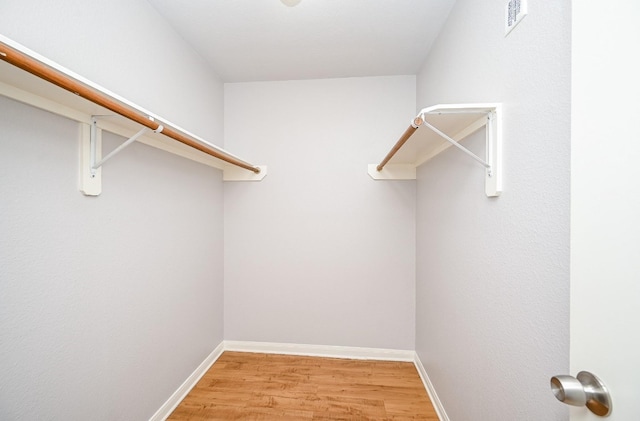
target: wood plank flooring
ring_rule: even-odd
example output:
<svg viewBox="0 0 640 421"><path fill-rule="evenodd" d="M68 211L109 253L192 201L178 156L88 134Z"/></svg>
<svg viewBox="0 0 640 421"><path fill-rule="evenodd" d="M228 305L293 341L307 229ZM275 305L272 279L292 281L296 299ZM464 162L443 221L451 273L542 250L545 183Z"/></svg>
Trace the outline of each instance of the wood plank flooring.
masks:
<svg viewBox="0 0 640 421"><path fill-rule="evenodd" d="M439 421L413 363L309 357L254 353L224 352L168 419L176 421L189 420L384 420L392 421L413 420Z"/></svg>

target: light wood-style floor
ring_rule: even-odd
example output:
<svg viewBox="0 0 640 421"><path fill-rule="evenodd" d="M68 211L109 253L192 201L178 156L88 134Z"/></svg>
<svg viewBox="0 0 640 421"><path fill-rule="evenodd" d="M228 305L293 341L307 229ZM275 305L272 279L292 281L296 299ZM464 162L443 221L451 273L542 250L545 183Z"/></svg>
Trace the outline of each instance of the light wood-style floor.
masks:
<svg viewBox="0 0 640 421"><path fill-rule="evenodd" d="M438 421L437 416L413 363L353 360L252 353L224 352L172 414L168 420L374 420L417 420Z"/></svg>

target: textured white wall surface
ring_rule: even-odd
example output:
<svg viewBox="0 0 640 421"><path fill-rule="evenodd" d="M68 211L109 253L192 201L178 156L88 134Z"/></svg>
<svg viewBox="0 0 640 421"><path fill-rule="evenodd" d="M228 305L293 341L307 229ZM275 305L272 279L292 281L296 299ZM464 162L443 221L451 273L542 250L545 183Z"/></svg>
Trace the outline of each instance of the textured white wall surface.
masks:
<svg viewBox="0 0 640 421"><path fill-rule="evenodd" d="M223 339L222 184L219 171L144 145L132 145L103 167L103 194L98 197L85 197L77 190L79 133L78 124L0 97L0 348L0 419L148 419ZM105 133L105 149L111 149L124 140Z"/></svg>
<svg viewBox="0 0 640 421"><path fill-rule="evenodd" d="M58 0L51 2L36 0L2 0L0 7L0 33L88 79L207 140L222 147L223 136L223 85L200 56L175 32L158 12L145 0L110 0L106 2L88 2L76 0Z"/></svg>
<svg viewBox="0 0 640 421"><path fill-rule="evenodd" d="M223 191L220 171L141 145L133 145L107 163L103 170L103 194L96 198L83 197L78 190L79 129L77 124L0 97L0 350L0 419L148 419L223 339ZM144 0L118 0L91 5L73 0L51 2L6 0L0 7L0 32L85 77L217 144L223 143L223 86L206 65ZM105 134L105 151L123 141Z"/></svg>
<svg viewBox="0 0 640 421"><path fill-rule="evenodd" d="M504 192L500 198L488 199L483 192L484 179L481 167L453 148L419 168L417 187L417 310L416 349L451 420L567 420L569 411L555 400L549 389L550 376L568 371L569 285L570 46L570 2L529 2L529 15L505 39L502 0L458 0L418 79L418 106L462 102L500 102L504 103ZM483 134L476 134L464 143L478 153L484 153Z"/></svg>
<svg viewBox="0 0 640 421"><path fill-rule="evenodd" d="M415 237L415 181L380 182L372 180L367 173L367 165L379 161L407 126L415 108L415 76L225 84L225 145L238 154L250 152L256 162L269 164L268 176L260 183L225 183L225 339L310 344L356 346L401 349L414 349Z"/></svg>

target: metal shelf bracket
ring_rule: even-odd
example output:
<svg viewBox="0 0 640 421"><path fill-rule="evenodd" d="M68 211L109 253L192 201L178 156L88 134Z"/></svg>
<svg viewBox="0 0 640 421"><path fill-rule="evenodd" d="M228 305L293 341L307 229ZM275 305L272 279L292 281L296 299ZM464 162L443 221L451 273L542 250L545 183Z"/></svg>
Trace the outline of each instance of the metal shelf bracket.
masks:
<svg viewBox="0 0 640 421"><path fill-rule="evenodd" d="M423 125L431 130L435 133L466 154L485 167L487 171L488 176L491 176L491 164L482 159L443 132L438 129L426 121L423 114ZM487 138L487 153L489 144Z"/></svg>
<svg viewBox="0 0 640 421"><path fill-rule="evenodd" d="M145 126L138 132L123 143L111 152L105 157L98 161L97 156L97 132L99 129L97 126L97 121L100 116L92 116L92 121L90 134L91 160L91 169L90 167L91 174L95 176L96 170L102 166L107 161L130 145L141 136L148 132L153 131ZM154 133L161 133L164 127L160 124L157 129L153 130ZM151 121L155 120L151 117L148 117Z"/></svg>
<svg viewBox="0 0 640 421"><path fill-rule="evenodd" d="M80 189L83 194L90 196L98 196L101 192L101 166L148 132L159 133L165 128L161 124L154 130L144 127L108 154L102 159L102 130L98 125L98 119L113 116L101 116L95 115L91 116L91 125L83 124L82 128L81 151L81 166ZM153 121L152 117L148 118Z"/></svg>
<svg viewBox="0 0 640 421"><path fill-rule="evenodd" d="M443 104L422 109L380 164L370 164L368 168L369 175L376 180L416 180L416 169L448 148L454 146L479 163L485 168L485 192L488 197L496 197L502 193L502 118L501 103L484 103L482 104ZM485 157L481 158L459 143L468 136L484 128L485 130ZM450 136L444 132L455 133Z"/></svg>

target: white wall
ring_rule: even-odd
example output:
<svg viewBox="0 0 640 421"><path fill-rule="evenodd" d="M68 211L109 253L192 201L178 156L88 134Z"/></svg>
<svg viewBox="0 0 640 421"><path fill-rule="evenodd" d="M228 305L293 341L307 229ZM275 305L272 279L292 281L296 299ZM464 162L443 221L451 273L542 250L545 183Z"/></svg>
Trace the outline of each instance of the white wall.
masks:
<svg viewBox="0 0 640 421"><path fill-rule="evenodd" d="M225 183L225 339L274 342L407 349L414 349L415 233L415 181L385 182L372 180L367 173L367 164L379 161L407 126L415 108L415 76L225 84L225 145L239 155L251 155L255 162L269 165L267 177L260 183Z"/></svg>
<svg viewBox="0 0 640 421"><path fill-rule="evenodd" d="M570 142L570 2L529 2L530 13L508 37L504 38L503 0L458 0L418 79L418 106L460 102L502 102L504 106L504 194L495 200L484 197L482 168L453 148L420 168L417 183L417 308L416 348L451 420L567 420L569 411L555 400L549 389L550 376L568 371L569 295L569 171ZM464 143L479 153L484 153L483 134L474 135Z"/></svg>
<svg viewBox="0 0 640 421"><path fill-rule="evenodd" d="M98 198L83 197L78 190L79 127L75 123L0 97L0 360L0 419L148 419L223 339L223 195L220 171L143 145L133 145L107 163L103 170L103 194ZM51 1L3 1L0 7L0 26L2 33L90 79L216 143L222 144L223 118L222 84L145 1L119 0L94 5L72 0ZM112 135L105 135L105 151L124 141ZM132 44L138 38L142 46Z"/></svg>
<svg viewBox="0 0 640 421"><path fill-rule="evenodd" d="M223 85L201 57L175 32L158 12L145 0L110 0L106 2L89 2L78 0L58 0L52 3L35 0L2 0L0 7L0 33L127 99L213 143L223 145Z"/></svg>

